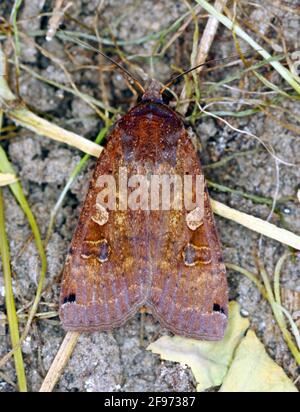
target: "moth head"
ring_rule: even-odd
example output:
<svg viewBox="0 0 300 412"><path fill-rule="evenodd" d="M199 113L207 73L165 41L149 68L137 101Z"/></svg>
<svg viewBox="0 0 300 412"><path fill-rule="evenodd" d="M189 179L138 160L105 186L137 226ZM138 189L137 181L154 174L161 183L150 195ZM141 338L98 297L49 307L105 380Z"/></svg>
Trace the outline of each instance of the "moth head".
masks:
<svg viewBox="0 0 300 412"><path fill-rule="evenodd" d="M149 101L159 103L163 103L162 92L161 93L162 87L162 86L160 82L154 79L150 79L147 83L145 91L142 96L142 101Z"/></svg>

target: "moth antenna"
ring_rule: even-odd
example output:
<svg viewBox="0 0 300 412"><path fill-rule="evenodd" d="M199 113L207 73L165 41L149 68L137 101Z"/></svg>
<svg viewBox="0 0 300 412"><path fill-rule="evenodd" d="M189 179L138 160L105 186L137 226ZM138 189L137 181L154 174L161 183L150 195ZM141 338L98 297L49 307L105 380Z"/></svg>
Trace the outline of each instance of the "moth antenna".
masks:
<svg viewBox="0 0 300 412"><path fill-rule="evenodd" d="M212 62L224 61L233 59L234 58L241 57L240 54L236 54L224 58L214 59L207 60L206 62L200 64L188 69L172 78L164 85L160 91L160 93L162 93L168 88L177 80L187 74L195 70ZM248 53L247 52L252 49L247 49L249 50L244 51L244 53Z"/></svg>
<svg viewBox="0 0 300 412"><path fill-rule="evenodd" d="M143 94L145 93L145 90L141 83L124 67L112 58L107 55L101 51L97 48L79 39L75 39L74 37L70 36L64 31L63 30L59 30L60 33L63 33L63 35L66 39L76 43L84 47L85 48L95 52L99 54L105 58L109 61L119 69L127 76L131 79L132 79L134 83Z"/></svg>

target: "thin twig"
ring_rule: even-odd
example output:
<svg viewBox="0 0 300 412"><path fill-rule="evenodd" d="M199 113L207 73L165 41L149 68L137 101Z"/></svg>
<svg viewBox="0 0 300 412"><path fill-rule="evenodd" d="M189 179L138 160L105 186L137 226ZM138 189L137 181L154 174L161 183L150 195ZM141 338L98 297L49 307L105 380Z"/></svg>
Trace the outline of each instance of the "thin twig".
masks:
<svg viewBox="0 0 300 412"><path fill-rule="evenodd" d="M4 109L8 117L15 121L18 124L34 132L39 135L45 136L57 141L62 142L81 150L88 154L98 157L103 149L102 147L87 139L77 134L62 128L38 116L22 105L21 107L10 109L8 108Z"/></svg>
<svg viewBox="0 0 300 412"><path fill-rule="evenodd" d="M286 342L289 348L297 363L299 364L300 360L300 353L298 349L293 342L292 337L289 331L287 330L283 316L283 312L289 318L290 314L275 301L269 278L261 261L257 257L259 271L263 280L263 285L256 275L241 267L237 265L228 263L226 264L226 268L240 273L244 275L253 282L254 282L257 287L262 295L269 303L272 309L274 316ZM293 331L298 345L299 335L298 330ZM292 328L296 327L292 319L289 319L291 323Z"/></svg>
<svg viewBox="0 0 300 412"><path fill-rule="evenodd" d="M75 347L79 337L81 333L77 332L67 332L67 333L53 361L43 382L39 392L52 392L64 369Z"/></svg>
<svg viewBox="0 0 300 412"><path fill-rule="evenodd" d="M213 211L217 214L227 219L232 220L241 225L256 232L278 241L291 247L297 250L300 250L300 237L293 233L285 229L279 228L275 225L253 216L243 212L238 211L230 207L215 200L211 199L211 203Z"/></svg>
<svg viewBox="0 0 300 412"><path fill-rule="evenodd" d="M119 109L115 109L109 106L105 106L103 103L92 96L88 94L82 92L71 87L69 87L62 83L57 82L48 78L42 76L38 73L33 70L29 67L23 64L20 64L20 68L39 80L56 88L63 90L76 96L87 102L87 101L94 105L99 107L104 110L111 113L117 113ZM14 63L10 60L8 60L9 63Z"/></svg>
<svg viewBox="0 0 300 412"><path fill-rule="evenodd" d="M206 111L206 108L210 106L215 103L211 103L207 104L203 109L199 103L197 103L197 105L201 112L207 115L219 120L223 123L225 124L233 130L243 135L245 135L255 139L256 140L263 146L272 157L274 161L283 164L287 166L297 166L295 165L297 164L288 162L280 158L275 154L273 146L272 146L268 143L266 143L263 139L256 135L246 130L239 129L233 126L227 121L221 117L211 112Z"/></svg>
<svg viewBox="0 0 300 412"><path fill-rule="evenodd" d="M270 280L265 268L261 259L257 255L257 264L261 277L262 277L267 294L269 303L270 303L273 313L277 323L288 346L294 358L298 365L300 365L300 352L297 347L294 343L291 335L286 326L281 307L275 300L274 294L271 285Z"/></svg>
<svg viewBox="0 0 300 412"><path fill-rule="evenodd" d="M56 0L53 11L53 13L49 21L48 26L46 37L46 41L51 41L55 35L58 28L64 16L64 14L69 7L72 6L72 2L70 2L65 6L63 10L61 10L62 6L63 6L64 0Z"/></svg>
<svg viewBox="0 0 300 412"><path fill-rule="evenodd" d="M207 11L225 26L230 30L234 31L236 35L240 37L245 41L265 59L270 59L272 56L264 49L244 31L241 27L231 20L210 4L205 0L195 0L199 4ZM270 61L270 63L273 67L280 75L284 79L291 85L298 94L300 94L300 85L294 78L291 72L284 67L279 61Z"/></svg>
<svg viewBox="0 0 300 412"><path fill-rule="evenodd" d="M91 155L98 157L102 151L102 147L72 132L66 130L38 116L32 112L22 103L17 99L8 86L5 76L5 61L4 55L0 47L0 73L3 73L4 75L0 76L0 107L6 114L10 118L14 121L39 135L47 136L54 140L66 143L83 151Z"/></svg>
<svg viewBox="0 0 300 412"><path fill-rule="evenodd" d="M215 36L219 25L219 21L213 16L209 16L208 20L199 45L195 65L196 66L204 63L207 57ZM216 0L214 6L217 11L222 11L228 0ZM188 108L189 103L185 102L179 106L177 110L184 115ZM187 94L187 90L186 86L184 86L181 93L180 97L180 101L184 101L188 98ZM200 73L203 67L199 67L197 71L198 75Z"/></svg>
<svg viewBox="0 0 300 412"><path fill-rule="evenodd" d="M198 15L201 10L201 8L202 7L198 6L193 9L192 7L189 12L193 13L190 17L189 15L186 21L184 21L184 22L174 34L168 42L164 45L162 49L159 53L159 55L165 55L166 52L169 48L182 34L188 26L193 19L194 17L194 15Z"/></svg>

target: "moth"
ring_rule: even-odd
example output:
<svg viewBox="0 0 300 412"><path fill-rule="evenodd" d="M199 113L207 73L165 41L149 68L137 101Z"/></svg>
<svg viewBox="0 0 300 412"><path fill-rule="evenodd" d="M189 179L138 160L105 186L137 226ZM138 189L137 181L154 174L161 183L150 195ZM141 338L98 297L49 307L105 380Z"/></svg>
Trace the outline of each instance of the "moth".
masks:
<svg viewBox="0 0 300 412"><path fill-rule="evenodd" d="M102 177L108 176L120 186L125 173L128 179L134 176L144 176L148 182L151 177L176 176L183 180L187 176L195 179L203 174L197 152L185 128L181 116L163 102L161 84L154 80L144 92L140 103L134 107L115 124L108 138L107 143L97 162L82 209L77 227L74 234L64 268L60 299L60 318L64 329L70 331L107 331L121 326L144 306L165 328L175 334L197 339L210 340L220 340L224 335L228 317L228 296L225 265L222 260L222 253L207 190L204 185L201 200L202 210L197 206L191 210L175 208L162 208L162 200L156 201L156 207L124 207L125 200L123 195L117 195L118 206L108 208L101 196L105 190L107 200L116 190L103 184ZM136 189L127 185L125 189L129 198ZM188 196L195 200L196 188L192 186ZM140 189L138 197L142 197L146 189ZM175 193L174 184L170 190L171 195Z"/></svg>

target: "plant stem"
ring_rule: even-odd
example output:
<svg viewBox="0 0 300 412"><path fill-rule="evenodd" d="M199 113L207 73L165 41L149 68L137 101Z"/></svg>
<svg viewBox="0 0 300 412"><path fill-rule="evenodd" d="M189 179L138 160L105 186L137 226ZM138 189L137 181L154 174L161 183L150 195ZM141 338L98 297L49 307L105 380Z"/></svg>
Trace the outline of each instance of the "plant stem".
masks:
<svg viewBox="0 0 300 412"><path fill-rule="evenodd" d="M20 340L18 325L18 321L14 299L12 281L10 262L10 253L5 227L4 204L3 200L2 189L0 189L0 249L2 258L4 282L6 308L10 334L11 343L13 348L19 344ZM21 347L17 348L14 353L14 358L19 390L21 392L27 392L27 385Z"/></svg>
<svg viewBox="0 0 300 412"><path fill-rule="evenodd" d="M255 50L262 55L263 59L268 59L272 56L255 41L240 27L223 14L218 11L211 5L205 0L196 0L196 2L202 6L205 10L215 17L225 26L230 30L234 31L237 35L245 41ZM274 68L295 90L300 95L300 85L294 78L291 72L284 67L280 62L276 61L271 61L270 63Z"/></svg>

